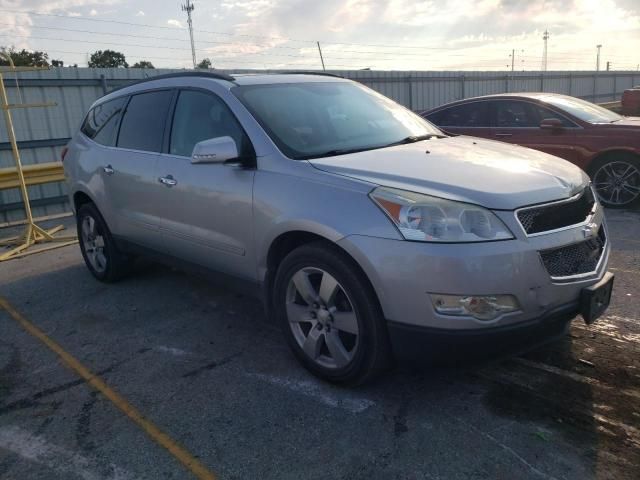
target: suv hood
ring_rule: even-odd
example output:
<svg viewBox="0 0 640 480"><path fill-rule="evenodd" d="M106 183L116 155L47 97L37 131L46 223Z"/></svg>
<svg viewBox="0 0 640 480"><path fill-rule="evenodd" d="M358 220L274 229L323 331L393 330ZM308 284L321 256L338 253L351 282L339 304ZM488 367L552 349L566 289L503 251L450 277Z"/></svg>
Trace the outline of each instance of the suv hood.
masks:
<svg viewBox="0 0 640 480"><path fill-rule="evenodd" d="M386 186L476 204L493 209L512 210L522 206L568 198L576 194L588 184L589 179L585 173L577 167L564 160L538 151L494 141L462 136L427 140L411 144L344 155L309 160L314 167L327 172L346 176L382 186Z"/></svg>

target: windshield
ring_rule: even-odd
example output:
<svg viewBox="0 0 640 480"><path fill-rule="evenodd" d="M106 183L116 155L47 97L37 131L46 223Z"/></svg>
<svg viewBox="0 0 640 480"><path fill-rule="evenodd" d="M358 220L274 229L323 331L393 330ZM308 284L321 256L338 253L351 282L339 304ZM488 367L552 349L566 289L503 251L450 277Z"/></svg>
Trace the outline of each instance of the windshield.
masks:
<svg viewBox="0 0 640 480"><path fill-rule="evenodd" d="M284 154L293 159L307 159L374 149L424 138L433 135L439 136L443 133L419 116L385 97L357 84L344 82L315 83L306 83L256 85L235 87L233 92L253 115Z"/></svg>
<svg viewBox="0 0 640 480"><path fill-rule="evenodd" d="M586 122L593 123L612 123L621 120L621 116L611 111L597 105L577 98L565 96L547 96L539 98L540 100L563 110Z"/></svg>

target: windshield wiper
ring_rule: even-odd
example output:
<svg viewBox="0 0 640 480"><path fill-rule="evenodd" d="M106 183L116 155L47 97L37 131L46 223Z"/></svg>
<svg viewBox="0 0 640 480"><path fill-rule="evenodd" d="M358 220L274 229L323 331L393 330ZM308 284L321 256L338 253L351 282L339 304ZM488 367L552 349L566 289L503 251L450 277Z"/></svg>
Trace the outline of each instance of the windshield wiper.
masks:
<svg viewBox="0 0 640 480"><path fill-rule="evenodd" d="M324 157L328 157L348 154L380 149L398 145L413 143L424 140L427 140L433 138L446 138L446 135L432 134L424 134L426 135L412 136L408 136L401 140L389 144L365 147L363 148L341 149L333 149L328 151L311 154L303 156L297 157L298 160L306 160Z"/></svg>
<svg viewBox="0 0 640 480"><path fill-rule="evenodd" d="M369 147L365 148L339 149L335 149L323 152L316 153L303 156L297 157L297 159L302 160L306 160L324 157L328 157L356 153L373 149L377 148L379 147Z"/></svg>
<svg viewBox="0 0 640 480"><path fill-rule="evenodd" d="M422 135L414 135L408 136L398 141L385 145L385 147L407 144L415 143L420 141L427 140L434 138L446 138L446 135L432 134L426 134Z"/></svg>

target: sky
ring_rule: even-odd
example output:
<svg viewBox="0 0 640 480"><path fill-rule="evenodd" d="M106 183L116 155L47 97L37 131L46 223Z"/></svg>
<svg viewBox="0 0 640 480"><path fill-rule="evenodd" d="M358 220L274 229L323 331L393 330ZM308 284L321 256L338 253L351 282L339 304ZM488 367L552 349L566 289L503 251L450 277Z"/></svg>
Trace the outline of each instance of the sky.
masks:
<svg viewBox="0 0 640 480"><path fill-rule="evenodd" d="M640 65L640 0L450 0L446 1L384 0L194 0L193 23L197 59L210 58L215 68L236 69L322 69L317 42L321 45L326 69L419 70L511 70L512 58L515 71L541 69L545 29L549 32L547 70L596 70L597 45L601 45L601 70L609 63L612 70L637 70ZM129 64L145 59L162 68L191 68L192 64L186 13L181 10L181 0L0 0L0 45L47 51L51 59L61 59L67 64L86 66L89 55L96 50L111 49L124 53Z"/></svg>

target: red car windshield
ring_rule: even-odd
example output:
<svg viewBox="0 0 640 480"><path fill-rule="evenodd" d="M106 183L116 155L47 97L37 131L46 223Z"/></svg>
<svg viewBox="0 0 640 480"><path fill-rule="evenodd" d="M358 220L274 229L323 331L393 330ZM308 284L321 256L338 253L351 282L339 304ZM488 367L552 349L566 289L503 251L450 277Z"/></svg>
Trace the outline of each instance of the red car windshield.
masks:
<svg viewBox="0 0 640 480"><path fill-rule="evenodd" d="M558 95L551 95L538 98L542 101L556 107L584 121L591 123L612 123L621 120L623 117L611 111L597 105L577 98Z"/></svg>

